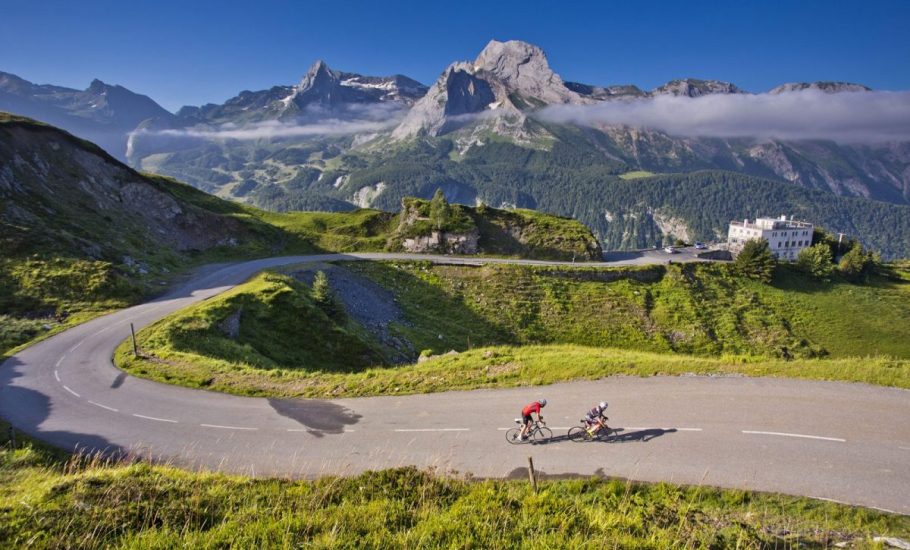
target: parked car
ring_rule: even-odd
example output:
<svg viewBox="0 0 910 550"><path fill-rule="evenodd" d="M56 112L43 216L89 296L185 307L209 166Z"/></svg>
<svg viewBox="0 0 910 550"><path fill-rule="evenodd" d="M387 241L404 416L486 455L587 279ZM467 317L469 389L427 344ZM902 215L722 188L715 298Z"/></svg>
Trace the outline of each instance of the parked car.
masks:
<svg viewBox="0 0 910 550"><path fill-rule="evenodd" d="M668 246L664 248L664 251L669 254L675 254L679 252L674 246Z"/></svg>
<svg viewBox="0 0 910 550"><path fill-rule="evenodd" d="M702 242L697 241L693 244L695 248L700 250L707 249L707 245L706 244Z"/></svg>

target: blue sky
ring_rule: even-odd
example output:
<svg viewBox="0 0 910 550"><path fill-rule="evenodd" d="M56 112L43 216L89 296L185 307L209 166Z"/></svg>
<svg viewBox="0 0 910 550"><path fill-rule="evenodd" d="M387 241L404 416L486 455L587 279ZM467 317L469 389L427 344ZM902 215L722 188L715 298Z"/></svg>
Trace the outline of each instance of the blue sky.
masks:
<svg viewBox="0 0 910 550"><path fill-rule="evenodd" d="M750 91L762 91L786 81L845 80L889 90L910 90L910 1L727 1L473 2L415 2L191 1L112 1L0 0L0 69L36 82L83 88L95 77L148 95L172 111L184 105L223 101L242 90L295 83L315 59L321 58L334 68L374 75L402 73L430 84L451 61L474 58L489 39L520 39L537 44L547 52L552 67L565 79L594 84L632 83L647 89L684 76L728 80Z"/></svg>

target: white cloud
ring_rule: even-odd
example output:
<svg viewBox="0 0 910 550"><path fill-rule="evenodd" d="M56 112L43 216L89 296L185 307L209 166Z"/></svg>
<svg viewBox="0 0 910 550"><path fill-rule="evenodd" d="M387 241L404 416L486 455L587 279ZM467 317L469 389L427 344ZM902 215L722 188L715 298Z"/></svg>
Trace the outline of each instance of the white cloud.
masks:
<svg viewBox="0 0 910 550"><path fill-rule="evenodd" d="M667 96L626 101L614 100L591 105L559 105L545 108L537 115L546 121L591 126L624 125L657 129L676 136L729 138L736 137L774 138L787 140L826 139L847 143L897 141L910 141L910 92L856 92L826 93L816 90L805 90L778 94L749 94L711 95L694 98Z"/></svg>
<svg viewBox="0 0 910 550"><path fill-rule="evenodd" d="M333 119L326 119L318 122L307 124L284 123L276 121L269 121L242 126L231 124L215 127L203 126L181 129L169 129L154 131L141 130L137 132L155 135L178 137L186 137L217 140L224 139L247 140L300 137L320 135L345 135L380 131L393 126L395 122L369 121L349 121Z"/></svg>
<svg viewBox="0 0 910 550"><path fill-rule="evenodd" d="M331 111L311 106L301 113L297 120L292 122L284 122L272 120L240 125L230 122L219 125L199 125L187 128L152 130L141 129L133 133L155 136L182 137L215 140L231 139L238 140L255 140L262 139L344 135L379 132L395 126L400 120L403 114L401 107L394 105L376 104L372 105L350 105L340 111Z"/></svg>

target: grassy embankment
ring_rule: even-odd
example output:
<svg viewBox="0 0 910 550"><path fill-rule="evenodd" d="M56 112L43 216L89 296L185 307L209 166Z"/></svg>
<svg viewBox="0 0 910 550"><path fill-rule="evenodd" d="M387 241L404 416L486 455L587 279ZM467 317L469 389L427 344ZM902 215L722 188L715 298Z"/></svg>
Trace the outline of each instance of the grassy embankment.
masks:
<svg viewBox="0 0 910 550"><path fill-rule="evenodd" d="M735 548L827 547L844 541L858 547L875 547L874 536L910 537L910 518L804 498L742 491L596 479L542 480L536 495L525 480L473 480L405 468L365 473L351 478L327 477L312 481L256 479L218 474L189 472L165 466L106 463L96 460L70 459L38 443L20 439L14 451L6 440L7 426L0 421L0 546L37 548L312 547L449 547L504 548L510 547Z"/></svg>
<svg viewBox="0 0 910 550"><path fill-rule="evenodd" d="M697 373L715 373L853 381L908 388L910 384L910 347L905 320L910 316L910 282L883 278L861 287L843 282L817 283L784 269L772 287L734 277L725 265L698 265L605 270L499 266L477 268L410 263L361 263L344 265L390 290L404 319L389 326L390 333L419 349L438 354L455 348L461 354L437 356L416 365L390 366L383 361L386 349L349 318L328 316L314 304L309 287L280 274L264 274L220 297L178 312L140 332L140 345L149 358L133 359L122 345L117 354L117 364L132 374L181 385L249 395L335 397L542 384L620 374L643 375ZM223 332L222 322L241 310L240 332L233 338Z"/></svg>

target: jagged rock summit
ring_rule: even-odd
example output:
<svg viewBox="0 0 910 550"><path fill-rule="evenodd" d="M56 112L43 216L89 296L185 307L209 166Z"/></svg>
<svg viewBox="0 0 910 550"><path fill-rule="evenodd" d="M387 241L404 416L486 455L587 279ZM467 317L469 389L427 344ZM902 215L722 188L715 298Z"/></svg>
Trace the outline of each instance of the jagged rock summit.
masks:
<svg viewBox="0 0 910 550"><path fill-rule="evenodd" d="M473 62L460 61L449 65L423 98L415 104L402 122L393 132L393 137L400 139L419 134L435 136L450 132L478 119L490 120L496 131L511 135L520 130L525 120L525 113L547 105L565 103L586 103L592 101L569 88L550 67L545 54L539 47L517 40L502 42L492 39Z"/></svg>

